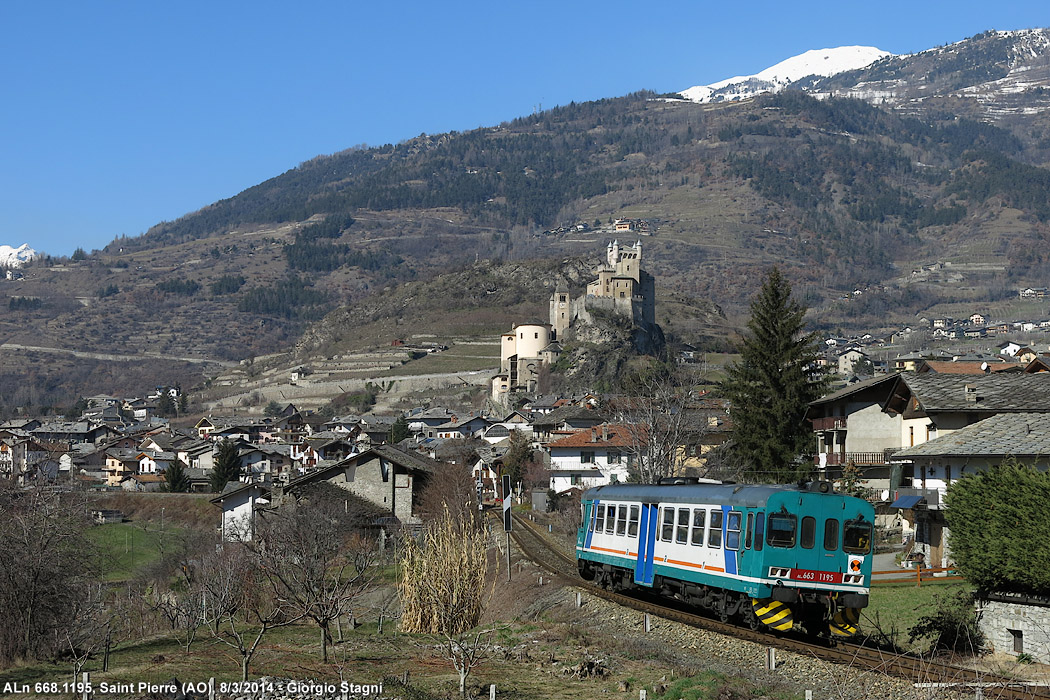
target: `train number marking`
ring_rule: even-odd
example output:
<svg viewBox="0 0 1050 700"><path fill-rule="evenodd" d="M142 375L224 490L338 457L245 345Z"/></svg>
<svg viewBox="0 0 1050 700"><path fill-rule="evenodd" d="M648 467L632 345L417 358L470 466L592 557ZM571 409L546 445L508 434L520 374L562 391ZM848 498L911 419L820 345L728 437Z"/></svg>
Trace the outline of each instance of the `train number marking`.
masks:
<svg viewBox="0 0 1050 700"><path fill-rule="evenodd" d="M791 579L821 583L842 583L842 574L837 572L828 572L809 570L793 569L791 575Z"/></svg>

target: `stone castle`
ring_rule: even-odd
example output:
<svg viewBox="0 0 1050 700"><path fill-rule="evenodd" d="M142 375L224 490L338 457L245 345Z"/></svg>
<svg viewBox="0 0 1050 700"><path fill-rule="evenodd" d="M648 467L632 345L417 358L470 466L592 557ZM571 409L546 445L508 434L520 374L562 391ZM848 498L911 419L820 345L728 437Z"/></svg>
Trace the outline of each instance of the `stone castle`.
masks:
<svg viewBox="0 0 1050 700"><path fill-rule="evenodd" d="M655 327L655 278L642 269L642 246L640 240L633 245L622 245L614 241L607 246L607 261L596 270L597 278L587 285L585 294L575 298L561 287L556 288L550 299L549 323L528 323L515 326L512 331L501 336L500 372L492 379L492 399L497 402L504 402L508 394L515 392L535 392L541 366L556 362L561 350L560 341L572 338L574 329L581 324L593 324L593 314L603 312L616 314L630 319L635 326L645 328Z"/></svg>

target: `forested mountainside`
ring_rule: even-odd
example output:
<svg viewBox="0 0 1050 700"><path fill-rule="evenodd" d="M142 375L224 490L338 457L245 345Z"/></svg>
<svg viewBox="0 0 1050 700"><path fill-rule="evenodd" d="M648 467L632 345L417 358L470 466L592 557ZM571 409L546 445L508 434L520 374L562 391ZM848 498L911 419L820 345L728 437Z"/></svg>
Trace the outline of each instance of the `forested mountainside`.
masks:
<svg viewBox="0 0 1050 700"><path fill-rule="evenodd" d="M645 266L658 277L658 323L672 321L666 299L695 300L700 307L715 305L737 324L766 268L778 263L825 327L889 328L938 302L988 300L1014 294L1020 286L1042 286L1050 270L1048 137L1040 76L1046 59L1037 34L992 34L909 57L886 58L861 71L737 103L701 104L647 92L554 108L493 127L417 137L401 143L319 156L240 194L81 258L35 262L21 279L2 281L0 336L7 343L129 356L146 353L189 360L185 383L200 380L200 368L290 349L312 322L337 309L350 323L359 308L386 308L373 298L415 281L428 307L408 304L398 322L417 326L433 306L454 310L460 300L445 282L425 287L434 277L488 260L543 264L580 257L596 263L611 238L642 237ZM936 261L979 263L982 272L939 285L908 277L913 267ZM483 315L497 329L520 320L493 296ZM645 231L616 234L610 224L619 218L647 220ZM40 384L67 391L74 387L57 364L41 368L61 375ZM550 288L537 282L521 303L544 305ZM932 97L915 98L913 81L923 81ZM130 383L151 373L117 372ZM864 92L878 77L886 91ZM865 294L842 302L855 289ZM340 336L328 323L325 336Z"/></svg>

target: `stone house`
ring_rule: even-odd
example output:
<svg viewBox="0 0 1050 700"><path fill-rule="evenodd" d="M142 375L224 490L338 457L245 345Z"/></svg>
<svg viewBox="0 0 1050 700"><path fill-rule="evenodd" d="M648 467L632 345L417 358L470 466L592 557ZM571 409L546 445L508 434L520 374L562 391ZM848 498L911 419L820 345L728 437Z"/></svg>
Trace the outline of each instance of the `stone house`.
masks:
<svg viewBox="0 0 1050 700"><path fill-rule="evenodd" d="M319 468L289 482L282 492L291 492L313 483L324 481L344 489L384 510L404 525L417 525L421 523L418 508L419 494L439 464L420 454L406 452L390 445L376 445L363 452L331 465ZM275 492L275 502L280 500Z"/></svg>

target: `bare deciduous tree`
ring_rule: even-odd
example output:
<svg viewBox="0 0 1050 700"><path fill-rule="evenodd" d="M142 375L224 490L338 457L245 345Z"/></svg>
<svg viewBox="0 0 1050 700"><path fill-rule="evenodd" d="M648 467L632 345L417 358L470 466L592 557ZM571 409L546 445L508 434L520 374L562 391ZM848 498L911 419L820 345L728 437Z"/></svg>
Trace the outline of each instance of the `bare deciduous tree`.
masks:
<svg viewBox="0 0 1050 700"><path fill-rule="evenodd" d="M402 628L408 632L436 634L443 638L446 653L459 675L459 693L465 697L467 676L483 659L483 638L487 630L477 628L491 589L486 584L488 570L484 532L469 521L457 519L447 509L442 517L428 527L420 542L408 540L402 560L402 579L399 586L402 602Z"/></svg>
<svg viewBox="0 0 1050 700"><path fill-rule="evenodd" d="M270 630L297 622L304 615L288 609L282 602L250 551L238 544L228 544L220 550L210 555L202 564L201 586L208 606L207 612L213 637L235 651L240 658L242 680L247 681L251 662L258 650L261 641Z"/></svg>
<svg viewBox="0 0 1050 700"><path fill-rule="evenodd" d="M353 604L371 586L379 551L375 539L360 529L357 509L352 514L341 500L315 487L303 500L269 515L252 547L281 604L294 614L311 620L319 627L322 660L327 664L329 646L332 642L331 626L340 618L351 613Z"/></svg>
<svg viewBox="0 0 1050 700"><path fill-rule="evenodd" d="M0 492L0 621L0 662L9 662L19 659L48 658L65 648L64 631L70 626L74 613L98 583L91 548L84 536L87 526L87 506L78 494L58 494L41 489L19 490L4 487Z"/></svg>
<svg viewBox="0 0 1050 700"><path fill-rule="evenodd" d="M613 400L607 407L626 431L636 460L635 468L642 483L656 483L660 478L678 475L686 455L683 448L690 430L687 411L695 381L693 374L680 366L658 366L634 376L624 384L627 395Z"/></svg>

